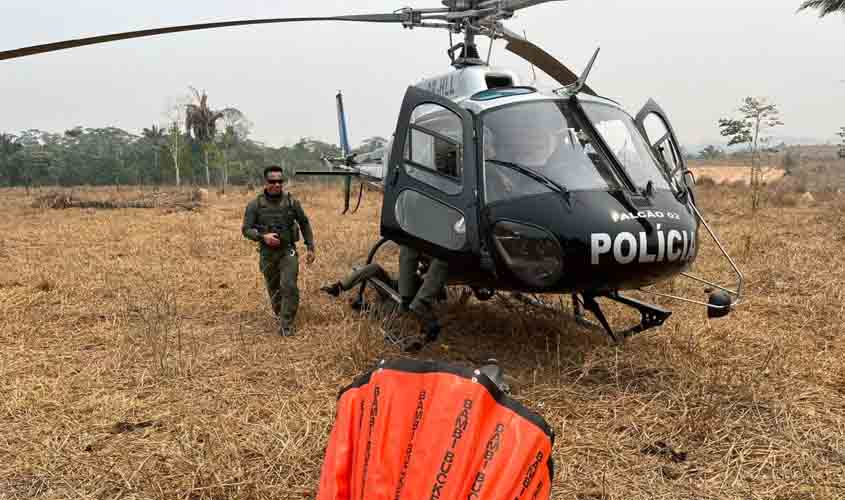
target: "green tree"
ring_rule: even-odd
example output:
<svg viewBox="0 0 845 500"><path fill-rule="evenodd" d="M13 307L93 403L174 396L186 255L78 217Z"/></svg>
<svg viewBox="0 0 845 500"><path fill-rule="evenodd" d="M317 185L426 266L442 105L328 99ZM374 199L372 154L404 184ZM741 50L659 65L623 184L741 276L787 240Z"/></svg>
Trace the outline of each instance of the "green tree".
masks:
<svg viewBox="0 0 845 500"><path fill-rule="evenodd" d="M363 140L361 146L360 146L352 151L353 153L358 154L368 153L385 146L388 141L384 137L378 136L374 136Z"/></svg>
<svg viewBox="0 0 845 500"><path fill-rule="evenodd" d="M713 145L707 145L704 149L700 151L699 156L701 159L708 160L716 159L720 158L724 156L724 151L720 148Z"/></svg>
<svg viewBox="0 0 845 500"><path fill-rule="evenodd" d="M801 11L808 9L815 9L819 11L819 16L823 17L836 12L845 13L845 0L807 0L801 4L798 10Z"/></svg>
<svg viewBox="0 0 845 500"><path fill-rule="evenodd" d="M164 182L171 177L165 173L175 170L177 185L189 178L194 182L201 178L200 161L196 162L196 172L191 161L192 147L180 125L185 122L170 120L167 130L157 125L142 129L138 135L115 127L92 128L80 126L58 133L34 129L0 134L0 185L101 185ZM219 180L224 188L230 181L243 184L261 182L262 168L271 163L281 164L291 171L298 169L323 169L321 156L337 156L341 153L336 145L309 138L303 138L290 147L274 148L248 138L252 123L241 116L236 119L224 117L225 128L216 134L214 141L202 145L201 153L220 175ZM161 154L166 146L170 154Z"/></svg>
<svg viewBox="0 0 845 500"><path fill-rule="evenodd" d="M28 129L20 133L18 140L21 146L19 153L19 158L23 180L26 186L29 187L35 184L43 184L47 179L47 168L49 164L49 158L44 149L41 139L47 133L37 129Z"/></svg>
<svg viewBox="0 0 845 500"><path fill-rule="evenodd" d="M729 138L728 146L746 144L750 144L753 138L752 133L752 128L751 123L743 119L727 119L723 118L718 121L721 135Z"/></svg>
<svg viewBox="0 0 845 500"><path fill-rule="evenodd" d="M231 162L239 160L241 148L247 140L253 124L240 112L226 112L223 116L224 124L225 128L218 138L217 142L221 157L220 165L221 169L221 176L220 180L221 188L221 192L225 192L226 187L229 181Z"/></svg>
<svg viewBox="0 0 845 500"><path fill-rule="evenodd" d="M0 133L0 181L7 185L14 185L20 181L20 163L18 157L18 152L24 147L18 141L18 137L12 134Z"/></svg>
<svg viewBox="0 0 845 500"><path fill-rule="evenodd" d="M766 142L765 131L776 126L783 125L779 111L774 103L769 103L766 98L752 97L746 97L738 109L739 118L719 119L720 134L730 138L729 145L749 143L752 160L751 169L752 210L756 211L759 207L761 198L762 173L759 158L759 147L761 142Z"/></svg>

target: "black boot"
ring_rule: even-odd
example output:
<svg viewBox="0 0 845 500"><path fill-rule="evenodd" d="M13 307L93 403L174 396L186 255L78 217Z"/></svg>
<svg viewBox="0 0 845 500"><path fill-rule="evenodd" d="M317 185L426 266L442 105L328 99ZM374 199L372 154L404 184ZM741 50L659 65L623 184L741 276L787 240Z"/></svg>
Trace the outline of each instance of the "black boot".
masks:
<svg viewBox="0 0 845 500"><path fill-rule="evenodd" d="M342 289L340 282L336 282L329 285L326 285L320 288L320 290L325 292L330 295L334 297L338 297L341 293Z"/></svg>
<svg viewBox="0 0 845 500"><path fill-rule="evenodd" d="M412 313L421 327L421 332L426 342L432 342L437 340L441 329L436 317L430 307L421 303L411 309Z"/></svg>
<svg viewBox="0 0 845 500"><path fill-rule="evenodd" d="M424 337L426 342L433 342L438 339L441 328L439 324L436 319L432 319L427 322L424 326Z"/></svg>
<svg viewBox="0 0 845 500"><path fill-rule="evenodd" d="M402 297L401 300L401 305L400 305L402 313L406 313L410 312L410 305L413 300L413 297Z"/></svg>

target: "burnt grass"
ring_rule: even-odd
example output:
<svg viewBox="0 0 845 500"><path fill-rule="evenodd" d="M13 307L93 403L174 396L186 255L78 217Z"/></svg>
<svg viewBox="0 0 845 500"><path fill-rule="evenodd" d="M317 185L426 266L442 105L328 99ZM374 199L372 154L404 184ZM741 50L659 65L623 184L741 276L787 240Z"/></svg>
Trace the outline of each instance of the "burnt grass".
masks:
<svg viewBox="0 0 845 500"><path fill-rule="evenodd" d="M267 303L254 247L239 234L243 209L252 194L231 190L190 211L153 208L51 208L32 205L44 193L5 189L0 197L0 341L0 499L37 498L156 499L313 498L338 390L382 358L402 355L382 341L382 324L319 292L319 287L364 259L378 232L379 194L367 192L360 212L341 218L339 188L293 187L313 221L318 241L318 261L300 270L302 297L296 338L279 338ZM614 347L603 335L574 325L562 311L541 311L503 300L451 302L443 310L446 325L441 339L414 357L443 359L469 365L490 354L501 361L514 397L545 417L555 430L553 499L845 499L845 355L842 254L845 198L834 193L805 202L779 203L775 196L752 219L746 187L707 185L698 192L703 211L746 276L745 301L729 318L707 320L701 307L643 297L675 310L667 324ZM705 237L695 271L730 284L730 269ZM680 280L660 288L703 300L700 285ZM610 320L617 325L633 319L629 312L609 307Z"/></svg>

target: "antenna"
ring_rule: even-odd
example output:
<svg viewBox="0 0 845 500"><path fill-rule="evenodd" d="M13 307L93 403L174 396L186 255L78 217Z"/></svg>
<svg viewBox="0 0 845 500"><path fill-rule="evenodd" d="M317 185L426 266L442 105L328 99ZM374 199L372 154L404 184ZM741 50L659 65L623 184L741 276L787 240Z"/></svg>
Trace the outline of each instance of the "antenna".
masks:
<svg viewBox="0 0 845 500"><path fill-rule="evenodd" d="M493 45L495 41L495 37L491 37L490 39L486 64L489 66L492 53Z"/></svg>

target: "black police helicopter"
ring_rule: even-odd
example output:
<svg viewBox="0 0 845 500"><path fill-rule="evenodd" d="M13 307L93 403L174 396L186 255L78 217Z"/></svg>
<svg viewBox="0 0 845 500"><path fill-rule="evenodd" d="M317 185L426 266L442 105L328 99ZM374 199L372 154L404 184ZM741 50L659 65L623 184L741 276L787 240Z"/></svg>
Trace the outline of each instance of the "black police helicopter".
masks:
<svg viewBox="0 0 845 500"><path fill-rule="evenodd" d="M442 0L443 7L426 9L404 8L388 14L256 19L176 26L90 37L0 52L0 60L119 40L194 30L274 23L324 21L395 23L409 29L420 27L444 29L465 38L448 49L452 70L408 87L391 141L381 150L363 155L351 155L341 94L337 96L342 159L327 159L338 168L323 172L300 172L309 175L340 175L345 177L345 212L349 210L352 177L382 189L381 238L372 248L366 262L372 264L380 248L389 241L416 248L428 257L448 262L449 285L469 288L483 301L502 291L539 305L528 294L571 294L577 320L586 322L584 311L591 311L613 341L662 325L672 312L621 294L622 290L640 290L705 306L709 317L725 317L740 301L743 277L696 207L693 174L688 170L679 142L665 113L652 99L632 118L615 101L598 95L586 82L598 50L580 76L524 37L507 29L503 23L519 10L556 0ZM543 71L561 85L552 92L522 84L513 70L490 66L479 54L476 37L507 40L506 49ZM738 277L735 290L710 282L687 272L697 257L702 225L716 243ZM678 276L690 278L713 290L707 302L660 293L647 288ZM599 297L615 301L640 311L640 323L623 331L613 331L599 305ZM401 299L390 281L374 277L360 286L359 299L368 283L398 303Z"/></svg>

